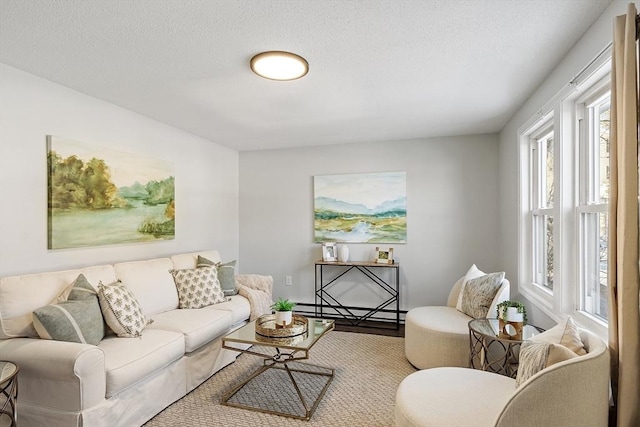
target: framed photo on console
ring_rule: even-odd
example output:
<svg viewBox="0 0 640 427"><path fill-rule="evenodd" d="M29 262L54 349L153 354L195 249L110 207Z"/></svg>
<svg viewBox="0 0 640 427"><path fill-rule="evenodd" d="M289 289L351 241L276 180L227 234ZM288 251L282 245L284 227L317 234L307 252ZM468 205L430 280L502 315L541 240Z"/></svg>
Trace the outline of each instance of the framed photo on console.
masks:
<svg viewBox="0 0 640 427"><path fill-rule="evenodd" d="M373 260L377 263L386 264L392 264L394 263L393 256L393 248L389 248L388 250L382 250L378 247L376 247L375 250L375 260Z"/></svg>
<svg viewBox="0 0 640 427"><path fill-rule="evenodd" d="M337 249L335 243L331 242L327 242L322 244L322 257L323 261L327 262L332 261L336 261L337 259Z"/></svg>

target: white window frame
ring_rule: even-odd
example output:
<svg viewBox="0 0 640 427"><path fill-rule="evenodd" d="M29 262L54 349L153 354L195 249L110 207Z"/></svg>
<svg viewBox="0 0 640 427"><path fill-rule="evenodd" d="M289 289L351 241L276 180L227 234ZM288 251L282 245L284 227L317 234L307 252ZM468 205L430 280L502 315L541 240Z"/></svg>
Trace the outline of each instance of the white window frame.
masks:
<svg viewBox="0 0 640 427"><path fill-rule="evenodd" d="M554 217L554 200L550 207L546 202L546 183L547 177L545 161L548 154L544 142L549 134L553 134L554 144L555 149L555 132L552 120L547 120L529 137L531 166L530 179L530 191L531 239L532 251L531 280L532 284L551 294L554 292L546 286L547 265L545 248L546 240L546 216ZM555 151L552 155L554 160L554 173L555 171Z"/></svg>
<svg viewBox="0 0 640 427"><path fill-rule="evenodd" d="M578 208L581 200L580 185L579 128L577 117L581 103L595 95L609 79L611 52L610 47L605 50L535 114L518 129L519 203L519 220L518 235L519 245L518 268L518 292L537 308L557 322L565 315L571 315L579 326L593 331L606 339L607 335L607 323L581 310L580 259L578 247L580 243L579 216L584 211L603 208L593 206ZM537 136L549 123L553 123L554 137L554 199L551 211L554 219L554 274L553 293L533 282L533 235L531 214L533 206L530 189L533 164L531 160L531 138Z"/></svg>
<svg viewBox="0 0 640 427"><path fill-rule="evenodd" d="M553 315L553 292L535 282L536 273L535 266L543 262L535 252L534 248L542 242L534 242L534 215L542 215L551 214L555 216L555 211L557 204L554 199L553 207L540 206L540 200L535 200L541 195L538 186L540 179L536 179L542 172L543 166L534 159L534 148L537 144L537 140L549 132L554 131L554 151L557 151L556 133L553 110L545 114L540 112L519 132L520 138L520 187L521 223L519 228L520 254L519 261L520 265L519 292L549 315ZM557 172L557 156L554 152L554 173Z"/></svg>
<svg viewBox="0 0 640 427"><path fill-rule="evenodd" d="M588 117L591 106L600 104L607 94L610 98L610 74L595 83L582 93L576 100L577 152L580 186L578 190L575 219L578 254L577 273L578 280L575 315L581 317L584 322L595 324L602 328L607 328L607 322L584 309L589 297L586 290L586 270L596 268L598 264L593 264L593 259L585 252L589 248L598 250L598 243L593 241L593 236L585 236L585 224L581 218L583 214L608 213L608 204L595 201L599 183L598 175L599 171L594 170L593 156L600 156L597 152L599 144L593 144L593 118ZM589 224L593 227L597 227L597 224Z"/></svg>

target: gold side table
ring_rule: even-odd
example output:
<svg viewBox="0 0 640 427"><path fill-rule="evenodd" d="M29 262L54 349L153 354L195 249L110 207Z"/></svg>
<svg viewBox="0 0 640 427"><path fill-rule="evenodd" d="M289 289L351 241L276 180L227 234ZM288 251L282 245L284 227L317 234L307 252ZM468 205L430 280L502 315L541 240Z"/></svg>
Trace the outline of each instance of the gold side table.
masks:
<svg viewBox="0 0 640 427"><path fill-rule="evenodd" d="M2 421L8 416L11 422L9 426L13 427L17 426L17 412L16 403L18 391L18 380L17 375L20 368L14 363L6 361L0 361L0 424L4 425Z"/></svg>
<svg viewBox="0 0 640 427"><path fill-rule="evenodd" d="M498 319L474 319L469 322L470 356L470 367L476 369L492 372L507 376L512 378L516 378L519 361L519 352L522 342L534 336L544 330L532 325L524 325L521 336L516 337L506 335L502 333Z"/></svg>

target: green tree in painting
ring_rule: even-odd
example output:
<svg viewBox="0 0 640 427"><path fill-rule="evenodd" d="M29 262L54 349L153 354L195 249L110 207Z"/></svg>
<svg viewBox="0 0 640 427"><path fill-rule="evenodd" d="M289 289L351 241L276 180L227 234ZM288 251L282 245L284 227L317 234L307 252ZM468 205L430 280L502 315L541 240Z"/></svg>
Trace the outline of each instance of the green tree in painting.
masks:
<svg viewBox="0 0 640 427"><path fill-rule="evenodd" d="M174 199L174 177L170 177L160 182L156 181L149 181L146 185L146 189L149 195L145 202L145 203L149 205L153 205L169 203Z"/></svg>
<svg viewBox="0 0 640 427"><path fill-rule="evenodd" d="M174 189L174 178L172 176L162 181L151 181L146 184L145 188L148 194L144 203L148 205L167 204L164 214L165 218L160 219L156 218L149 218L144 221L138 229L139 232L158 236L161 235L171 235L175 234L175 212Z"/></svg>
<svg viewBox="0 0 640 427"><path fill-rule="evenodd" d="M61 209L80 208L85 207L86 193L85 189L82 183L82 172L84 165L81 159L73 156L63 159L53 151L49 153L49 168L50 172L49 187L50 201L53 209Z"/></svg>
<svg viewBox="0 0 640 427"><path fill-rule="evenodd" d="M109 169L104 160L93 158L85 165L82 175L84 185L86 193L86 206L92 209L104 209L116 206L117 194L117 187L111 181Z"/></svg>
<svg viewBox="0 0 640 427"><path fill-rule="evenodd" d="M167 219L165 220L159 220L151 218L146 219L140 226L138 229L139 232L147 234L151 234L156 236L163 235L171 235L175 234L175 201L171 199L166 208L164 214Z"/></svg>
<svg viewBox="0 0 640 427"><path fill-rule="evenodd" d="M86 163L74 155L64 159L54 151L50 151L48 156L49 178L48 186L51 209L103 209L124 206L123 200L117 196L117 187L112 183L109 169L104 160L93 158Z"/></svg>

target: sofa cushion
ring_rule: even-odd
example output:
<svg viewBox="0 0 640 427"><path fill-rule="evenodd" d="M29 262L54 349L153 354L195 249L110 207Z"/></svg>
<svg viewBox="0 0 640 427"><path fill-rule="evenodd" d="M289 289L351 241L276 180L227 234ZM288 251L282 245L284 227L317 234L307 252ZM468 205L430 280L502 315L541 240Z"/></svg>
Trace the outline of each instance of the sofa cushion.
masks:
<svg viewBox="0 0 640 427"><path fill-rule="evenodd" d="M519 363L516 378L516 387L518 387L523 383L540 371L554 364L577 357L575 353L562 345L548 342L539 342L527 340L522 345L519 354Z"/></svg>
<svg viewBox="0 0 640 427"><path fill-rule="evenodd" d="M181 359L184 354L184 336L178 333L147 328L142 334L140 338L134 339L124 339L111 336L104 339L98 346L104 351L105 357L106 383L106 397L108 398L125 390L129 387L149 376L157 374L160 370L174 362Z"/></svg>
<svg viewBox="0 0 640 427"><path fill-rule="evenodd" d="M150 321L147 320L133 292L126 287L119 281L106 285L100 283L98 291L98 296L101 309L105 321L110 328L115 332L118 337L132 338L140 336L142 331Z"/></svg>
<svg viewBox="0 0 640 427"><path fill-rule="evenodd" d="M202 308L206 310L210 309L230 311L232 318L231 324L234 325L249 319L251 312L251 307L247 298L240 295L235 295L230 297L226 297L225 302L220 303Z"/></svg>
<svg viewBox="0 0 640 427"><path fill-rule="evenodd" d="M80 270L68 270L56 272L33 274L0 278L0 339L19 337L39 338L33 325L32 312L39 308L55 302L58 295L74 281L81 272Z"/></svg>
<svg viewBox="0 0 640 427"><path fill-rule="evenodd" d="M151 317L155 314L165 311L178 308L178 297L176 288L172 277L168 271L173 268L173 264L169 258L161 258L144 261L129 262L116 264L114 266L117 278L123 282L126 287L133 291L141 306L146 316Z"/></svg>
<svg viewBox="0 0 640 427"><path fill-rule="evenodd" d="M424 369L409 375L400 384L396 392L395 407L395 425L404 426L443 426L460 427L495 426L497 416L513 395L515 382L512 378L484 371L457 367L439 367L430 369ZM482 399L489 394L491 399ZM464 387L464 393L457 392Z"/></svg>
<svg viewBox="0 0 640 427"><path fill-rule="evenodd" d="M426 306L424 307L418 307L411 310L407 313L407 317L411 316L411 322L416 326L422 329L426 329L440 333L462 335L468 337L469 333L468 324L471 318L465 314L452 307L442 306Z"/></svg>
<svg viewBox="0 0 640 427"><path fill-rule="evenodd" d="M198 254L196 266L197 268L208 267L216 267L219 282L225 296L230 296L238 294L238 290L236 286L235 270L236 260L224 263L220 262L216 263Z"/></svg>
<svg viewBox="0 0 640 427"><path fill-rule="evenodd" d="M174 279L178 293L180 309L196 309L224 301L224 295L220 287L216 267L201 268L177 270L173 269L170 272Z"/></svg>
<svg viewBox="0 0 640 427"><path fill-rule="evenodd" d="M566 316L554 327L546 331L531 338L532 341L541 342L548 342L563 345L578 355L583 355L587 354L582 341L577 327L570 316Z"/></svg>
<svg viewBox="0 0 640 427"><path fill-rule="evenodd" d="M57 296L75 280L82 272L91 284L97 284L101 280L105 283L109 283L115 280L115 273L112 265L91 266L80 270L70 270L5 277L0 279L0 339L19 337L26 337L39 338L33 325L32 312L36 309L56 302Z"/></svg>
<svg viewBox="0 0 640 427"><path fill-rule="evenodd" d="M183 254L173 255L171 259L174 269L183 269L196 268L197 260L197 256L202 256L215 263L221 262L221 258L219 252L214 250L204 251Z"/></svg>
<svg viewBox="0 0 640 427"><path fill-rule="evenodd" d="M147 329L157 329L181 333L184 335L184 352L189 353L229 331L232 325L232 316L230 312L225 310L203 309L181 309L160 313L153 317L154 323Z"/></svg>
<svg viewBox="0 0 640 427"><path fill-rule="evenodd" d="M96 345L104 338L104 322L96 291L86 279L84 275L80 274L73 283L68 293L68 300L57 304L53 304L34 310L33 315L34 326L39 336L44 339L92 344Z"/></svg>
<svg viewBox="0 0 640 427"><path fill-rule="evenodd" d="M504 271L496 273L492 273L467 281L462 291L462 311L469 316L477 319L489 317L488 315L493 301L496 295L499 290L505 275Z"/></svg>

